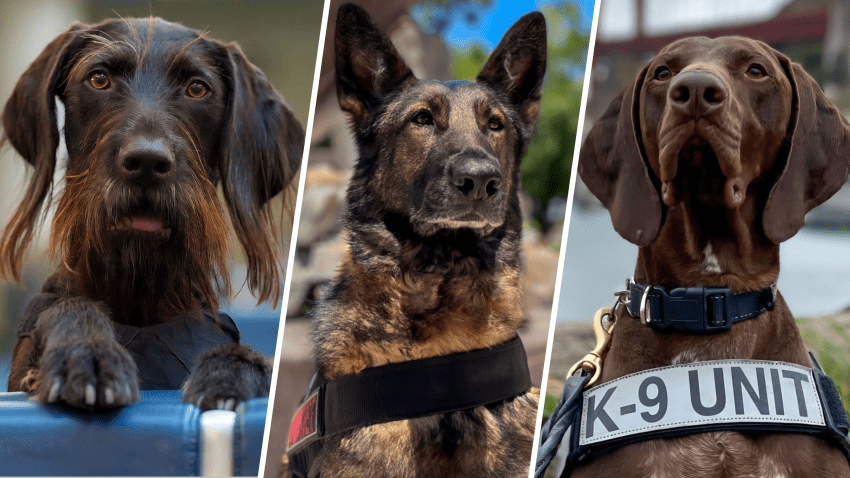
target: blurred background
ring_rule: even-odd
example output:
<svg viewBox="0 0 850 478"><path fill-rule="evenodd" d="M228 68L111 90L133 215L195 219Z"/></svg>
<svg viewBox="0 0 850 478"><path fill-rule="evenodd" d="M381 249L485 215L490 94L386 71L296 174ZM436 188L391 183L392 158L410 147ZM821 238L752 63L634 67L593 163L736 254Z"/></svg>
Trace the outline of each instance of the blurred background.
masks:
<svg viewBox="0 0 850 478"><path fill-rule="evenodd" d="M399 52L418 78L473 80L509 27L524 14L537 9L546 15L548 32L548 62L541 109L532 141L522 161L522 203L524 215L524 308L530 324L520 333L527 350L534 384L541 385L564 215L594 2L590 0L575 1L445 0L357 0L390 37ZM293 412L303 396L314 370L309 339L309 311L341 261L345 246L339 230L345 192L355 158L355 149L347 122L339 108L336 94L333 43L337 10L342 1L331 0L313 131L290 295L286 312L287 316L265 473L277 473Z"/></svg>
<svg viewBox="0 0 850 478"><path fill-rule="evenodd" d="M0 63L4 72L0 80L0 102L5 103L19 77L49 41L69 28L73 22L97 23L108 18L156 16L210 33L209 37L226 42L235 41L241 45L249 60L261 69L294 110L303 125L307 123L324 1L320 0L289 0L285 2L235 2L219 0L201 1L168 1L164 2L125 0L99 1L41 1L26 2L0 1ZM57 265L47 257L46 250L51 218L48 214L26 260L21 285L0 281L0 391L6 391L10 356L14 345L17 320L30 297L39 291L44 280ZM245 285L244 257L237 239L231 234L231 269L234 297L221 305L236 320L243 335L243 341L268 356L273 358L281 309L263 305L259 307ZM21 198L31 170L9 144L0 153L0 228L4 227ZM288 256L292 217L283 207L283 195L279 195L272 206L284 216L284 240L280 248L284 262ZM60 151L55 185L61 190L65 158ZM289 201L294 210L295 191L293 187Z"/></svg>
<svg viewBox="0 0 850 478"><path fill-rule="evenodd" d="M585 136L608 106L661 47L681 37L740 35L762 40L800 64L818 81L828 98L846 115L850 112L850 0L768 0L743 2L735 0L601 0L598 33L595 47L589 95L583 129ZM850 281L850 187L845 187L826 203L809 213L805 227L795 236L780 246L781 268L778 285L811 348L819 351L821 364L841 388L845 403L850 403L850 295L845 288ZM557 319L547 395L556 397L560 395L568 369L595 345L590 321L597 309L613 305L613 292L624 288L625 280L633 275L639 248L623 239L614 230L607 212L577 177L557 315Z"/></svg>

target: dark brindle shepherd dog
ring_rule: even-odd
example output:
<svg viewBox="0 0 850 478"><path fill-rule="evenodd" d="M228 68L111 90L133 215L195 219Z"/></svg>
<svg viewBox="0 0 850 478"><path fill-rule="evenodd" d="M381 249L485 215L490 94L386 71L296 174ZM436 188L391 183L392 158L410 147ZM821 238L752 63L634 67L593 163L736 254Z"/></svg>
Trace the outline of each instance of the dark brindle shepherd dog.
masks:
<svg viewBox="0 0 850 478"><path fill-rule="evenodd" d="M361 8L347 4L339 9L336 33L336 69L340 107L349 115L360 153L347 194L348 208L344 223L350 249L336 277L315 312L313 336L319 372L330 380L372 367L491 347L512 339L524 321L520 297L521 216L518 197L520 159L529 141L539 108L546 61L546 24L541 13L527 14L510 29L474 81L424 81L416 79L389 41ZM540 390L534 388L518 397L462 411L376 425L328 437L318 459L321 477L357 476L486 477L527 476Z"/></svg>
<svg viewBox="0 0 850 478"><path fill-rule="evenodd" d="M233 225L248 259L248 285L261 301L277 301L280 295L279 220L273 214L268 200L284 190L299 165L304 131L282 98L235 44L224 45L182 25L151 19L110 20L96 26L75 25L50 43L22 76L5 107L2 117L5 137L34 169L29 186L0 239L0 276L19 280L23 258L42 210L48 207L59 141L54 96L64 103L66 115L64 132L68 150L67 173L51 229L50 248L61 264L23 313L8 388L26 391L45 402L62 402L81 408L121 406L139 400L139 388L183 388L184 400L204 408L233 408L238 401L268 394L271 368L265 358L239 343L238 332L228 316L216 313L219 296L229 297L228 228L215 188L220 182Z"/></svg>

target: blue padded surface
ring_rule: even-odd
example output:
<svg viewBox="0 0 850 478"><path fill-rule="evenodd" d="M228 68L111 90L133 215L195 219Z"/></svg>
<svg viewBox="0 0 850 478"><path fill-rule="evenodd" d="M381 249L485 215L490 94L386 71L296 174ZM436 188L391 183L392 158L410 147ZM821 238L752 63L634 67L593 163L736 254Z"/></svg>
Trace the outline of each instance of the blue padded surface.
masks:
<svg viewBox="0 0 850 478"><path fill-rule="evenodd" d="M59 405L46 406L29 400L22 394L0 394L0 474L5 475L198 475L200 470L199 462L200 410L180 401L180 391L142 391L142 400L131 406L106 412L86 412Z"/></svg>
<svg viewBox="0 0 850 478"><path fill-rule="evenodd" d="M239 405L236 411L236 420L234 434L234 472L236 476L255 476L259 475L260 460L266 415L268 407L268 397L249 400Z"/></svg>

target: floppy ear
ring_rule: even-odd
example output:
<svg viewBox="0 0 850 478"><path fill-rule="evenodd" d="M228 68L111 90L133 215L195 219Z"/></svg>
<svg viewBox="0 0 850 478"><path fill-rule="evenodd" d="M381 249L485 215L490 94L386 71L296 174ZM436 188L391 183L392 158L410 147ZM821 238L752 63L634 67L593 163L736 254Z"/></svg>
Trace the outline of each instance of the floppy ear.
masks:
<svg viewBox="0 0 850 478"><path fill-rule="evenodd" d="M787 137L791 144L787 160L782 173L770 193L763 215L763 226L766 236L773 242L778 244L792 237L804 225L806 213L829 198L839 190L846 180L850 166L850 126L845 118L826 98L817 84L803 69L799 64L793 63L784 55L776 53L792 86L792 111Z"/></svg>
<svg viewBox="0 0 850 478"><path fill-rule="evenodd" d="M276 304L281 294L280 283L283 266L279 256L280 231L268 201L288 185L299 168L303 151L305 131L281 96L268 81L262 72L248 61L238 45L229 43L226 47L225 73L229 89L226 126L221 145L221 157L218 165L223 184L223 190L234 228L245 252L248 264L248 286L262 302L270 301Z"/></svg>
<svg viewBox="0 0 850 478"><path fill-rule="evenodd" d="M585 140L580 152L578 171L581 177L590 190L609 211L615 230L625 239L639 246L646 246L656 238L662 221L662 208L657 188L652 183L640 144L641 138L638 115L639 107L639 97L646 71L646 66L625 90L613 100L600 120L593 127Z"/></svg>
<svg viewBox="0 0 850 478"><path fill-rule="evenodd" d="M374 24L366 11L354 4L344 4L338 9L335 39L335 66L338 97L341 109L349 113L356 130L367 124L375 107L381 103L383 97L406 81L415 78L386 35Z"/></svg>
<svg viewBox="0 0 850 478"><path fill-rule="evenodd" d="M547 48L546 27L544 16L539 12L533 12L523 16L509 29L483 67L476 80L486 84L505 94L511 103L516 106L522 119L523 139L528 142L540 107L541 95L546 67Z"/></svg>
<svg viewBox="0 0 850 478"><path fill-rule="evenodd" d="M35 168L20 204L12 215L0 241L0 277L20 281L20 274L23 257L32 239L36 222L45 199L51 186L56 162L56 151L60 138L56 116L54 95L61 95L72 52L76 50L82 39L74 33L88 27L81 24L76 24L49 43L19 79L3 110L2 121L4 133L0 145L7 139L25 160Z"/></svg>

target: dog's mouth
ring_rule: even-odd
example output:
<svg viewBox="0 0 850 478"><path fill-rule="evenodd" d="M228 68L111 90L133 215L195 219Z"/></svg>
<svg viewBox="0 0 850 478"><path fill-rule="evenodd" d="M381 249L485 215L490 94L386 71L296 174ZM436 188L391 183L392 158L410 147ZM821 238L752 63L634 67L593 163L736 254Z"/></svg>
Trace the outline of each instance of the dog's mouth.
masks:
<svg viewBox="0 0 850 478"><path fill-rule="evenodd" d="M161 218L154 215L146 214L134 214L132 215L124 216L114 223L111 229L118 232L169 236L171 229Z"/></svg>
<svg viewBox="0 0 850 478"><path fill-rule="evenodd" d="M662 184L662 198L665 204L672 206L680 203L686 198L708 205L721 205L731 209L736 208L742 204L745 196L745 186L741 177L740 149L735 135L724 133L712 125L702 126L692 123L693 133L689 135L679 135L662 146L660 158L660 177Z"/></svg>

